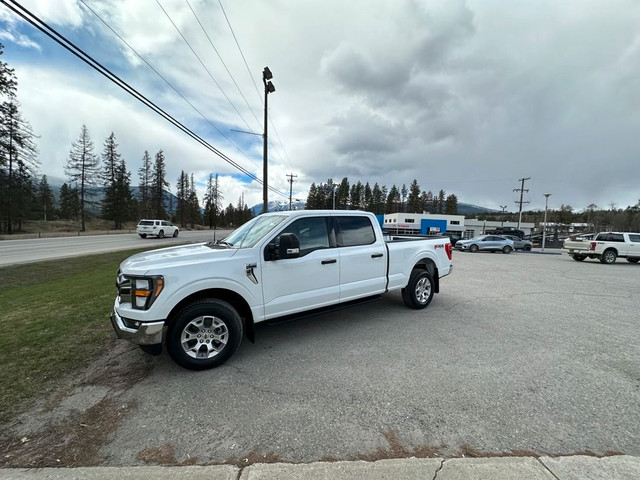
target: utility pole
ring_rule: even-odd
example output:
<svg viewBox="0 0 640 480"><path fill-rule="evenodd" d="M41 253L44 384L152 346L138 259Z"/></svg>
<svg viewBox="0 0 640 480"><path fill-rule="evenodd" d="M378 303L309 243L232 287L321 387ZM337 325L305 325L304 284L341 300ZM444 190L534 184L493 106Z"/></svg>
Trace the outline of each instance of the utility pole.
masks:
<svg viewBox="0 0 640 480"><path fill-rule="evenodd" d="M548 199L551 194L549 193L545 193L544 196L546 197L545 200L545 211L543 229L542 250L544 252L546 241L547 218L548 203Z"/></svg>
<svg viewBox="0 0 640 480"><path fill-rule="evenodd" d="M294 178L297 178L297 175L291 174L289 174L285 175L289 178L286 180L290 183L290 187L289 206L289 210L292 210L292 185L294 181Z"/></svg>
<svg viewBox="0 0 640 480"><path fill-rule="evenodd" d="M531 177L526 177L528 178L522 178L518 180L521 181L521 188L519 189L515 189L512 191L516 192L520 192L520 199L521 200L514 202L519 205L519 213L518 224L517 228L520 229L521 220L522 214L522 207L523 203L527 204L531 202L527 201L523 201L523 197L524 193L529 191L528 189L524 189L524 182L531 179Z"/></svg>

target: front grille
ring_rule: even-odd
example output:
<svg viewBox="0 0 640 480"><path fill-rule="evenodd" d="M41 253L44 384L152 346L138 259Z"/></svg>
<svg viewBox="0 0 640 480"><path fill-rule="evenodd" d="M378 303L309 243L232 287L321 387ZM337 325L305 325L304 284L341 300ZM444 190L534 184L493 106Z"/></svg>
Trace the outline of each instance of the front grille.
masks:
<svg viewBox="0 0 640 480"><path fill-rule="evenodd" d="M120 303L132 303L131 292L131 280L127 278L119 271L117 276L116 285L118 292L119 299Z"/></svg>

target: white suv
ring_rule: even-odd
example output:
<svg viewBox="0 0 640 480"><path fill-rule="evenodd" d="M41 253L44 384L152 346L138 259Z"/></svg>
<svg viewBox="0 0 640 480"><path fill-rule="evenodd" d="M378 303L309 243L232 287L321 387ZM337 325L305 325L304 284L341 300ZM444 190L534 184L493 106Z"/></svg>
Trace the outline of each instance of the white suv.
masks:
<svg viewBox="0 0 640 480"><path fill-rule="evenodd" d="M158 238L162 238L166 236L171 236L176 237L179 235L179 231L178 227L173 225L171 222L163 220L150 220L142 219L137 226L137 232L141 238L145 238L148 236L157 236Z"/></svg>

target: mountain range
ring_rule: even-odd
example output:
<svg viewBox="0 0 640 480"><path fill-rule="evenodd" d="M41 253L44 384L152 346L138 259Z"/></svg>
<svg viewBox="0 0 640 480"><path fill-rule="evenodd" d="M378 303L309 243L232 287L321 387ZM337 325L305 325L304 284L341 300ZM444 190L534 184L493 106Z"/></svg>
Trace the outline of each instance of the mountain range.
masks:
<svg viewBox="0 0 640 480"><path fill-rule="evenodd" d="M458 202L458 214L467 216L470 215L478 215L485 214L498 213L500 211L471 204ZM60 187L68 181L59 177L46 177L54 195L54 201L58 203ZM177 197L172 193L165 190L164 200L166 211L173 211L177 205ZM284 211L289 210L289 203L287 199L280 201L270 201L268 205L270 212L277 211ZM91 187L95 192L95 197L92 199L99 204L104 196L104 189L101 187ZM306 208L306 201L296 200L292 202L292 210L300 210ZM259 215L262 211L262 203L249 207L253 215ZM131 186L134 197L140 199L139 186ZM93 210L98 210L98 208L94 208Z"/></svg>

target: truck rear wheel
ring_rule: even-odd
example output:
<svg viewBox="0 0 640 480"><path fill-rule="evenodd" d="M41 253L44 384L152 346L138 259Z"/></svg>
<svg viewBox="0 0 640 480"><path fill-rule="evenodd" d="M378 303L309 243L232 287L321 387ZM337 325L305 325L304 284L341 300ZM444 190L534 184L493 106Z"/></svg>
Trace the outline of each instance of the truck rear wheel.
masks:
<svg viewBox="0 0 640 480"><path fill-rule="evenodd" d="M434 294L434 281L431 275L427 270L419 269L414 269L411 274L408 284L402 291L402 297L405 304L409 307L415 309L422 309L428 306L432 299Z"/></svg>
<svg viewBox="0 0 640 480"><path fill-rule="evenodd" d="M572 258L576 261L580 262L584 261L586 257L582 255L573 255Z"/></svg>
<svg viewBox="0 0 640 480"><path fill-rule="evenodd" d="M617 257L617 253L614 250L611 249L604 251L600 258L600 262L604 264L611 264L615 263Z"/></svg>
<svg viewBox="0 0 640 480"><path fill-rule="evenodd" d="M240 317L236 310L228 303L218 299L208 299L192 303L179 312L167 336L167 349L172 359L182 367L192 370L201 370L213 368L222 364L232 356L240 345L243 334L243 325Z"/></svg>

